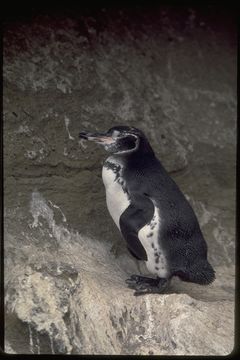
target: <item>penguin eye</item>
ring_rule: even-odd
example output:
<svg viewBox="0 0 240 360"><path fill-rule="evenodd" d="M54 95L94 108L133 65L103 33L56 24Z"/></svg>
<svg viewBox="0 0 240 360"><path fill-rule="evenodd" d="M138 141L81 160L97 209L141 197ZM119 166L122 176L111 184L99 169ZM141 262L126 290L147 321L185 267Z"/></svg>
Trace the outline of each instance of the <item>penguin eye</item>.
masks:
<svg viewBox="0 0 240 360"><path fill-rule="evenodd" d="M114 130L112 134L112 137L115 138L119 137L120 133L118 130Z"/></svg>

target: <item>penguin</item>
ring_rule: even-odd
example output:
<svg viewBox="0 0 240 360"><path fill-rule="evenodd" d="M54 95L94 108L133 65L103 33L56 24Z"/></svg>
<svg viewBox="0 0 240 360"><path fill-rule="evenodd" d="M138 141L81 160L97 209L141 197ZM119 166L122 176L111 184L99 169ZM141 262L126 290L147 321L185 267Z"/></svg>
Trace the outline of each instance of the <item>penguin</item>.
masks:
<svg viewBox="0 0 240 360"><path fill-rule="evenodd" d="M102 177L106 192L106 201L108 210L112 218L126 242L128 250L136 259L144 261L149 272L153 276L144 276L135 274L126 280L128 287L134 290L134 296L152 293L163 293L168 287L172 277L177 276L183 281L206 285L212 283L215 278L215 272L207 258L207 244L204 238L194 211L179 187L167 172L155 154L153 149L144 133L135 127L119 125L111 128L105 132L93 133L84 131L79 134L80 138L102 145L109 154L102 167Z"/></svg>

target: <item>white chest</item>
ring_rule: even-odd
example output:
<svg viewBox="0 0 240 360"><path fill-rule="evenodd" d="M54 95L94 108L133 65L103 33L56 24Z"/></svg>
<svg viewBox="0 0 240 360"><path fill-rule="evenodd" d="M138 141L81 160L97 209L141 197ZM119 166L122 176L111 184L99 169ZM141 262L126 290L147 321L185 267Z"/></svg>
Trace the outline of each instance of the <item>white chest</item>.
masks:
<svg viewBox="0 0 240 360"><path fill-rule="evenodd" d="M146 262L146 266L150 273L157 275L162 278L166 278L168 274L167 262L163 251L161 248L159 238L159 231L161 224L159 209L155 206L154 214L152 219L150 223L144 226L138 233L138 237L146 251L148 260Z"/></svg>
<svg viewBox="0 0 240 360"><path fill-rule="evenodd" d="M106 201L109 212L118 228L120 228L119 221L121 214L126 210L130 203L127 193L124 189L124 182L121 176L121 170L122 172L121 164L113 161L108 161L109 166L104 165L102 171L102 177L106 192Z"/></svg>

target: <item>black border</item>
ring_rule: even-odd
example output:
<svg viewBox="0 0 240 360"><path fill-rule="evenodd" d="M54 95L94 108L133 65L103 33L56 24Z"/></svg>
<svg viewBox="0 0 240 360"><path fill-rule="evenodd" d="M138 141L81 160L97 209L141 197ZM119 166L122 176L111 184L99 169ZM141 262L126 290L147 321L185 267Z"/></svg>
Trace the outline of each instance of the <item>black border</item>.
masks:
<svg viewBox="0 0 240 360"><path fill-rule="evenodd" d="M235 1L221 1L213 0L196 2L189 0L164 0L160 1L144 0L132 1L134 0L124 1L99 1L85 0L77 2L68 0L68 2L48 2L47 4L43 2L38 3L34 1L30 3L22 1L17 2L13 1L4 4L4 8L2 12L2 35L4 31L4 23L19 21L27 21L37 15L56 14L64 12L65 16L73 14L76 9L81 10L84 14L93 11L97 11L104 6L110 9L114 9L119 6L126 6L131 8L148 6L152 7L156 5L185 6L216 7L221 11L235 13L236 15L236 21L238 20L239 10L238 6ZM39 354L8 354L3 352L4 346L4 324L5 326L4 316L4 248L3 244L4 240L4 171L3 159L4 155L3 142L4 137L3 120L3 110L1 115L1 123L0 146L1 156L0 173L2 181L1 194L1 217L0 230L1 234L0 273L0 358L11 359L16 357L30 359L34 358L41 359L47 359L52 356L56 358L82 358L86 359L95 358L100 358L102 359L111 357L116 358L125 358L130 355L116 355L112 356L104 355L81 355ZM240 190L238 184L240 184L240 153L239 134L237 130L236 169L236 242L236 253L235 257L236 261L235 300L235 345L232 353L226 356L195 356L191 355L187 356L183 355L175 356L148 355L139 357L154 358L191 358L198 359L207 358L216 359L224 358L231 359L240 354L240 271L239 246L240 224L239 220L240 214ZM239 104L237 104L237 129L239 129ZM3 108L3 81L1 81L2 107ZM239 94L240 87L239 80L239 74L238 72L237 85L238 83L237 92ZM239 59L240 51L238 42L238 70L239 68ZM1 60L1 66L3 69L3 54ZM1 48L3 48L3 42L1 37ZM3 74L1 73L1 80L3 80Z"/></svg>

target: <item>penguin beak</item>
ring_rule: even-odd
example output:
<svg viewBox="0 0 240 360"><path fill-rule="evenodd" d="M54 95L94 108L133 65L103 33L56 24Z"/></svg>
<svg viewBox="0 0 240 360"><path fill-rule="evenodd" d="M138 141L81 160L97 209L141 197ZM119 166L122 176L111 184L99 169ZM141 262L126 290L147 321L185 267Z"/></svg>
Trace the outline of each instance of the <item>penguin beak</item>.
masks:
<svg viewBox="0 0 240 360"><path fill-rule="evenodd" d="M100 144L107 145L114 143L116 141L111 137L113 136L110 136L105 133L92 133L83 131L79 133L79 137L86 140L93 141Z"/></svg>

